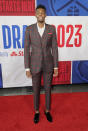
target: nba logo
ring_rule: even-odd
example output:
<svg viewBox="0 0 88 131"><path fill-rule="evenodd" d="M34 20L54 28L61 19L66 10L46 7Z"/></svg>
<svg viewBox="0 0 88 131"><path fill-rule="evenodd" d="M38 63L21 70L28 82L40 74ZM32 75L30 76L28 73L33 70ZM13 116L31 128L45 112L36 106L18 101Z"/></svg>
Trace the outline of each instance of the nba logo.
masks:
<svg viewBox="0 0 88 131"><path fill-rule="evenodd" d="M47 15L50 16L88 16L88 0L84 1L86 0L47 0L45 3L45 0L40 1L42 0L37 0L37 5L41 4L45 5L45 6L47 9Z"/></svg>

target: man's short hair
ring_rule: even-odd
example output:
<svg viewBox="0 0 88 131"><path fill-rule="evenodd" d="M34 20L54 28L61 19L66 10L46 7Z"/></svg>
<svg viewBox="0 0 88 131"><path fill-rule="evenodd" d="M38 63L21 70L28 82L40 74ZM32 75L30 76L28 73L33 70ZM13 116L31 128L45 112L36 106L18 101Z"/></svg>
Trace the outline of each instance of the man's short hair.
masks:
<svg viewBox="0 0 88 131"><path fill-rule="evenodd" d="M36 8L36 10L41 8L45 10L46 13L46 7L43 5L38 5Z"/></svg>

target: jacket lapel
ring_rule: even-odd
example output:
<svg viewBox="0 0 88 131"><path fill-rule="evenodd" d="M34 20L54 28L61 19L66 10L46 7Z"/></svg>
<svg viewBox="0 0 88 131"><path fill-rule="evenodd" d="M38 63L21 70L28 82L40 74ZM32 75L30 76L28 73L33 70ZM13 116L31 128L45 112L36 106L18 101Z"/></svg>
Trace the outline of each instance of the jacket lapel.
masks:
<svg viewBox="0 0 88 131"><path fill-rule="evenodd" d="M41 39L44 45L45 45L48 37L48 33L49 29L48 30L48 26L45 22L45 30L42 36L42 39Z"/></svg>
<svg viewBox="0 0 88 131"><path fill-rule="evenodd" d="M44 39L47 35L48 28L46 22L45 24L45 29L42 36L42 39Z"/></svg>
<svg viewBox="0 0 88 131"><path fill-rule="evenodd" d="M41 37L38 31L37 24L37 22L35 25L34 32L39 40L40 38L41 40Z"/></svg>

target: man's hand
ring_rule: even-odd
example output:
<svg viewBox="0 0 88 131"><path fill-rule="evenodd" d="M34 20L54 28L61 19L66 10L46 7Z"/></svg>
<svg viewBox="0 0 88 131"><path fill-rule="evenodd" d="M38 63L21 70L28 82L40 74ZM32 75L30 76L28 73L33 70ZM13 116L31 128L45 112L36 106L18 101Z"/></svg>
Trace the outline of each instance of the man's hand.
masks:
<svg viewBox="0 0 88 131"><path fill-rule="evenodd" d="M54 69L54 73L53 76L56 77L58 76L58 68L56 69Z"/></svg>
<svg viewBox="0 0 88 131"><path fill-rule="evenodd" d="M28 71L26 71L26 75L29 79L30 76L31 79L32 76L30 70Z"/></svg>

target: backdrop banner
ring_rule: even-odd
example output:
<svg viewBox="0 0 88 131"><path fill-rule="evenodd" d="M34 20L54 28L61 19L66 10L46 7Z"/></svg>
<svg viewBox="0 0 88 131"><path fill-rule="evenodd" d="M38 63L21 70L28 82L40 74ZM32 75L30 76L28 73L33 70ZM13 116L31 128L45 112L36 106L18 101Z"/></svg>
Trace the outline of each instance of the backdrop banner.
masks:
<svg viewBox="0 0 88 131"><path fill-rule="evenodd" d="M36 0L25 0L27 1L22 0L22 1L18 0L13 1L5 0L5 2L1 1L0 2L0 55L0 88L16 87L31 86L32 86L32 79L26 77L24 65L24 46L25 28L29 25L36 23L35 13L35 9L36 5L40 4L44 4L47 8L47 12L46 23L50 24L54 26L55 26L57 35L58 51L59 56L58 60L59 64L58 71L59 69L59 73L58 77L53 78L52 85L59 84L63 84L84 83L88 83L88 18L87 13L88 15L88 10L87 8L88 2L84 2L83 0L75 0L77 1L69 0L63 0L63 2L60 1L62 0L55 0L57 1L51 0L47 0L46 2L40 0L34 1ZM43 84L43 79L42 77L41 84Z"/></svg>

